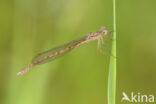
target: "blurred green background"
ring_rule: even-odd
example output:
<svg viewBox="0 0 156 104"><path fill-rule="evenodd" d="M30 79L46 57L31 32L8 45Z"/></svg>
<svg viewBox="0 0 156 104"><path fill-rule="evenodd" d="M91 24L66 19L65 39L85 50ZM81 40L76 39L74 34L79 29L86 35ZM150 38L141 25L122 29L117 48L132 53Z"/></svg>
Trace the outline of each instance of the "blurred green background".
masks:
<svg viewBox="0 0 156 104"><path fill-rule="evenodd" d="M92 42L75 49L66 55L50 63L39 65L33 68L28 72L22 76L17 76L16 73L30 63L33 56L40 52L68 42L83 36L89 32L98 30L101 26L105 26L110 32L113 28L112 5L112 0L0 0L0 76L0 104L107 104L107 87L109 59L109 55L100 54L97 50L97 41ZM144 94L152 94L156 96L156 50L156 1L152 0L117 0L117 92L116 100L117 104L121 104L122 92L128 93L132 92Z"/></svg>

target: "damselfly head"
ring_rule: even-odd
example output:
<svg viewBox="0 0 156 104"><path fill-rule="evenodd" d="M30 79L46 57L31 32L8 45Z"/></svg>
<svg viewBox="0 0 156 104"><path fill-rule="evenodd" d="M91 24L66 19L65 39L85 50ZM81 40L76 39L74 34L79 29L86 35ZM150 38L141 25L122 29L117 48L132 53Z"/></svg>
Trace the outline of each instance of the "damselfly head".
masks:
<svg viewBox="0 0 156 104"><path fill-rule="evenodd" d="M99 31L100 34L106 36L108 32L107 31L105 28L106 27L101 27L101 29Z"/></svg>
<svg viewBox="0 0 156 104"><path fill-rule="evenodd" d="M86 40L88 41L95 40L101 37L102 36L106 36L107 34L107 29L106 31L105 27L102 27L99 31L95 32L92 32L87 35Z"/></svg>

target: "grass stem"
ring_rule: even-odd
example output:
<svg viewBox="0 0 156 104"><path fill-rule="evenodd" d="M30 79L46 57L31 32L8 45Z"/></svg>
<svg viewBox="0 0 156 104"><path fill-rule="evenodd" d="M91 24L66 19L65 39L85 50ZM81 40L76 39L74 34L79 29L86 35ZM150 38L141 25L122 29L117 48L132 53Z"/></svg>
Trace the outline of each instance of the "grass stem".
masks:
<svg viewBox="0 0 156 104"><path fill-rule="evenodd" d="M113 31L114 29L113 36L113 40L114 40L112 44L112 51L111 49L112 53L112 56L110 56L109 73L108 78L108 104L115 104L116 90L116 69L117 71L116 64L116 60L117 62L116 57L116 0L113 0Z"/></svg>

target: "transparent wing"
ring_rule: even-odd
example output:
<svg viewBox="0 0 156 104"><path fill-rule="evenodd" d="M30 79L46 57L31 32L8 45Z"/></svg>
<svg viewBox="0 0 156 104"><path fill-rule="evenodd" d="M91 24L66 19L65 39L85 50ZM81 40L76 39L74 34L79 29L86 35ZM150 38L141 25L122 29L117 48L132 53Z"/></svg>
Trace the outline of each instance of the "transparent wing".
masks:
<svg viewBox="0 0 156 104"><path fill-rule="evenodd" d="M83 41L85 41L86 37L87 36L80 38L76 40L70 42L66 44L59 46L55 48L53 48L49 50L42 52L38 54L32 59L32 63L36 62L41 59L42 59L47 56L54 54L57 52L58 52L67 48L75 45ZM38 64L41 64L49 62L54 60L59 57L64 55L64 54L68 52L67 50L67 52L60 54L56 56L50 58Z"/></svg>

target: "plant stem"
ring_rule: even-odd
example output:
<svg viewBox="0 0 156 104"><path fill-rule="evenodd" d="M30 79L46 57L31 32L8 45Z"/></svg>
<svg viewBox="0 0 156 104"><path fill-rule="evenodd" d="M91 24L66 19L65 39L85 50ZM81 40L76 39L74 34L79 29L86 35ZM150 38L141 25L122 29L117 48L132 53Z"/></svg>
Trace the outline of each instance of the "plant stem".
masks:
<svg viewBox="0 0 156 104"><path fill-rule="evenodd" d="M109 73L108 78L108 104L115 104L116 90L116 68L117 70L116 65L116 0L113 0L113 30L114 28L113 36L113 40L114 40L112 44L112 56L110 56Z"/></svg>

